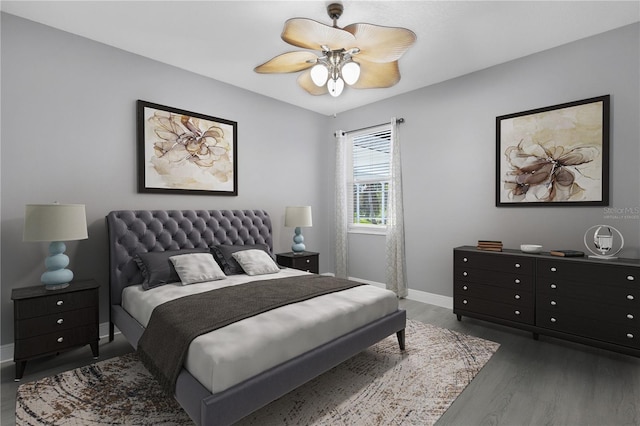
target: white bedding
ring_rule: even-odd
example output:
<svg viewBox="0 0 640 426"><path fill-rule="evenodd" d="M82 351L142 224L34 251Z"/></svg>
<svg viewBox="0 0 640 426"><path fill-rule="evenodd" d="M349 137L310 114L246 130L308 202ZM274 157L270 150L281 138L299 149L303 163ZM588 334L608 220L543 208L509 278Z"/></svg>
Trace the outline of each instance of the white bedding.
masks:
<svg viewBox="0 0 640 426"><path fill-rule="evenodd" d="M184 367L212 393L220 392L244 380L397 310L399 302L393 292L370 285L364 285L321 296L294 304L284 306L238 322L198 337L191 342ZM234 275L222 280L189 285L171 284L144 291L141 286L129 286L124 289L122 297L122 307L145 327L148 323L152 310L160 304L178 297L251 281L289 277L308 273L292 269L283 269L279 273L259 276Z"/></svg>

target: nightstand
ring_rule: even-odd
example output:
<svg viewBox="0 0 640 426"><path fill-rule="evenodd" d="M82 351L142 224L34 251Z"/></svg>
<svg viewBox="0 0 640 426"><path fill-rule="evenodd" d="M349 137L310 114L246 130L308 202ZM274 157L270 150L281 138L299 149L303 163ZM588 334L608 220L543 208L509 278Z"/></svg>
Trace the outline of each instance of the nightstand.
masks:
<svg viewBox="0 0 640 426"><path fill-rule="evenodd" d="M14 357L16 376L16 381L22 377L27 361L34 358L58 353L72 348L89 344L93 353L94 358L98 358L99 320L99 285L95 280L73 281L67 288L56 290L46 290L44 285L12 289L11 298L14 302Z"/></svg>
<svg viewBox="0 0 640 426"><path fill-rule="evenodd" d="M276 254L276 260L279 265L314 273L319 273L319 253L313 252L305 251L298 254L292 252Z"/></svg>

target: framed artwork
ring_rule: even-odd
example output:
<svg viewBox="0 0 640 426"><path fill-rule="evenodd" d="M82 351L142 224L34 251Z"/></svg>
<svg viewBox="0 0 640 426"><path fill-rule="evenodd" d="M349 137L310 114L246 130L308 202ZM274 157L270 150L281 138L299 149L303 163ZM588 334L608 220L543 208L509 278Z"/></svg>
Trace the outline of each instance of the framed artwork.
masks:
<svg viewBox="0 0 640 426"><path fill-rule="evenodd" d="M237 144L237 122L138 100L137 105L138 181L138 193L166 193L238 196Z"/></svg>
<svg viewBox="0 0 640 426"><path fill-rule="evenodd" d="M496 206L605 206L609 204L609 127L610 95L598 97L532 110L496 117Z"/></svg>

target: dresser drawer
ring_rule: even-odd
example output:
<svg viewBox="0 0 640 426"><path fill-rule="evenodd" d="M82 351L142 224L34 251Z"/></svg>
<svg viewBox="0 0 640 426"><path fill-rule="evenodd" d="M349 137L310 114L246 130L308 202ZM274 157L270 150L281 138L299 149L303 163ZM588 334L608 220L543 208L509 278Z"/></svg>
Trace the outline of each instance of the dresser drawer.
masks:
<svg viewBox="0 0 640 426"><path fill-rule="evenodd" d="M530 324L534 324L534 310L533 306L528 306L524 304L521 306L515 306L511 304L501 303L489 300L470 297L457 293L454 297L454 311L459 310L470 312L521 323Z"/></svg>
<svg viewBox="0 0 640 426"><path fill-rule="evenodd" d="M520 256L494 253L486 253L458 250L454 250L454 267L460 267L489 270L496 272L515 273L525 275L532 275L534 271L534 259Z"/></svg>
<svg viewBox="0 0 640 426"><path fill-rule="evenodd" d="M540 259L537 264L537 276L542 277L556 279L562 279L584 283L596 283L608 286L622 286L636 289L640 287L640 268L617 265L607 265L605 260L597 263L592 263L576 261L557 261L549 259Z"/></svg>
<svg viewBox="0 0 640 426"><path fill-rule="evenodd" d="M536 307L549 313L558 314L566 314L618 324L625 326L640 327L640 305L637 304L626 307L616 305L606 304L601 301L591 300L582 300L560 297L549 294L539 294L536 298Z"/></svg>
<svg viewBox="0 0 640 426"><path fill-rule="evenodd" d="M533 276L520 273L511 273L497 272L488 270L471 268L460 266L454 267L454 279L456 282L460 281L477 283L515 289L522 289L525 291L533 291Z"/></svg>
<svg viewBox="0 0 640 426"><path fill-rule="evenodd" d="M98 293L96 288L92 290L80 291L50 295L36 298L24 299L14 301L14 313L16 319L20 319L31 318L46 315L75 310L86 307L98 306Z"/></svg>
<svg viewBox="0 0 640 426"><path fill-rule="evenodd" d="M296 269L303 270L309 272L317 271L319 269L318 258L317 256L307 256L299 258L292 258L290 267Z"/></svg>
<svg viewBox="0 0 640 426"><path fill-rule="evenodd" d="M621 306L631 310L637 309L640 304L640 285L633 288L618 286L611 286L553 279L548 277L539 278L536 290L538 294L551 296L557 298L583 300L591 301Z"/></svg>
<svg viewBox="0 0 640 426"><path fill-rule="evenodd" d="M572 334L579 336L630 347L640 350L640 328L611 323L596 319L579 317L564 313L550 312L543 309L537 309L536 326Z"/></svg>
<svg viewBox="0 0 640 426"><path fill-rule="evenodd" d="M98 328L97 324L90 325L59 331L25 339L16 339L14 350L14 360L20 360L49 353L53 353L77 346L96 342L98 338Z"/></svg>
<svg viewBox="0 0 640 426"><path fill-rule="evenodd" d="M72 311L67 311L56 314L48 315L25 319L17 322L15 326L15 339L23 339L60 331L85 325L93 324L97 321L98 313L97 307L90 307Z"/></svg>
<svg viewBox="0 0 640 426"><path fill-rule="evenodd" d="M532 292L514 289L508 289L500 287L491 286L474 283L456 282L454 285L454 294L466 297L470 297L476 299L483 299L505 304L511 304L520 307L527 307L533 309L534 305L534 297Z"/></svg>

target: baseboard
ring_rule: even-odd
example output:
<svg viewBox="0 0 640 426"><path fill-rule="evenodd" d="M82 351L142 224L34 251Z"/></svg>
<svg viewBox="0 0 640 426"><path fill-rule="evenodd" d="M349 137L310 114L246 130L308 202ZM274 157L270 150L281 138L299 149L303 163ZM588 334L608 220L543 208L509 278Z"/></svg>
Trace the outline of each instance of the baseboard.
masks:
<svg viewBox="0 0 640 426"><path fill-rule="evenodd" d="M407 299L414 300L420 302L434 305L449 309L453 309L453 298L413 289L409 289ZM0 363L13 361L14 343L0 346ZM349 277L350 280L364 283L376 286L376 287L385 288L385 284L373 281L366 280L354 277ZM100 324L99 330L99 334L102 339L108 336L109 324L106 322ZM333 276L334 274L326 273L322 275L328 275Z"/></svg>

